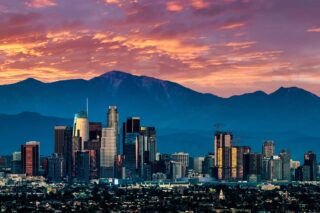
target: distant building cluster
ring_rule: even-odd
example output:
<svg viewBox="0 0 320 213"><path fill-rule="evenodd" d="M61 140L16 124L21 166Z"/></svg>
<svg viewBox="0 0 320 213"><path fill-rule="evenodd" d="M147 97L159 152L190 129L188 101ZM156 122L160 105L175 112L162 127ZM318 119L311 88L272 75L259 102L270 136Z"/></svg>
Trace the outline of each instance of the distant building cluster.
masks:
<svg viewBox="0 0 320 213"><path fill-rule="evenodd" d="M271 141L265 141L262 146L262 153L254 153L249 146L235 145L233 134L229 132L217 131L214 136L213 151L204 156L196 157L191 157L188 153L178 152L172 154L158 153L157 148L157 136L155 127L142 126L139 117L128 117L120 129L118 108L110 105L106 113L106 124L104 128L101 122L90 122L86 110L75 114L73 126L54 126L54 153L48 157L40 156L40 142L31 141L21 145L21 151L14 152L11 156L0 157L0 168L3 173L22 174L28 176L44 176L50 182L78 182L85 183L97 179L107 179L112 181L125 180L153 181L168 180L193 179L231 181L246 181L250 182L269 181L316 181L319 177L319 172L316 154L311 151L305 153L303 166L299 161L292 161L289 150L282 150L279 154L275 154L275 143Z"/></svg>

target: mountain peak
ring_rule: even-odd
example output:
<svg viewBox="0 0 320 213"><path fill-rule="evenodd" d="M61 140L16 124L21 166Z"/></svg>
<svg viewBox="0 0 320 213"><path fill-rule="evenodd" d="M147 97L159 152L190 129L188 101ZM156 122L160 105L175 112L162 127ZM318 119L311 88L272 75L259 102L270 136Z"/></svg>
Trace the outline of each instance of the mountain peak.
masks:
<svg viewBox="0 0 320 213"><path fill-rule="evenodd" d="M135 76L131 74L126 72L115 70L111 70L113 71L109 71L97 77L98 78L125 78Z"/></svg>
<svg viewBox="0 0 320 213"><path fill-rule="evenodd" d="M37 84L44 83L34 78L28 78L24 80L23 80L17 83L22 84Z"/></svg>
<svg viewBox="0 0 320 213"><path fill-rule="evenodd" d="M282 95L291 96L308 95L317 97L316 95L308 91L298 87L281 87L269 95Z"/></svg>

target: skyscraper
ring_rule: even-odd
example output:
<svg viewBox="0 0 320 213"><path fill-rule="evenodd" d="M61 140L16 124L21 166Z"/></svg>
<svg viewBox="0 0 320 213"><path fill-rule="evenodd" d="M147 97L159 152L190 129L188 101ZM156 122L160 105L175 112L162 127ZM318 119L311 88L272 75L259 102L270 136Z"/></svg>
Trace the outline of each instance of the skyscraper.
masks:
<svg viewBox="0 0 320 213"><path fill-rule="evenodd" d="M304 154L304 165L309 166L310 172L309 170L310 177L310 181L316 181L317 169L317 163L316 154L314 152L310 151L309 151Z"/></svg>
<svg viewBox="0 0 320 213"><path fill-rule="evenodd" d="M262 151L264 159L265 158L271 158L271 156L273 156L275 152L275 145L273 141L269 140L267 142L266 140L263 144Z"/></svg>
<svg viewBox="0 0 320 213"><path fill-rule="evenodd" d="M109 128L113 128L115 129L116 145L116 150L118 156L120 153L120 139L119 122L119 114L116 106L109 106L109 108L107 114L107 127Z"/></svg>
<svg viewBox="0 0 320 213"><path fill-rule="evenodd" d="M63 154L63 149L65 142L65 137L67 126L55 126L54 129L54 153L61 155Z"/></svg>
<svg viewBox="0 0 320 213"><path fill-rule="evenodd" d="M237 147L237 158L236 156L237 160L237 176L236 174L237 179L242 180L243 178L243 155L251 152L251 148L247 146L241 146Z"/></svg>
<svg viewBox="0 0 320 213"><path fill-rule="evenodd" d="M103 128L102 131L101 145L100 152L100 177L103 178L113 178L114 176L114 171L115 161L117 154L117 143L116 145L117 138L116 129L112 127L108 128Z"/></svg>
<svg viewBox="0 0 320 213"><path fill-rule="evenodd" d="M20 167L22 167L21 158L21 152L13 152L12 157L12 172L15 174L20 174L22 172L22 168Z"/></svg>
<svg viewBox="0 0 320 213"><path fill-rule="evenodd" d="M39 174L40 162L40 143L35 141L30 141L25 144L21 145L21 149L22 169L22 173L26 174L28 176L36 176Z"/></svg>
<svg viewBox="0 0 320 213"><path fill-rule="evenodd" d="M269 180L282 180L283 177L282 176L283 171L282 170L282 161L280 157L275 155L273 157L272 155L268 163L269 169L268 168L269 174Z"/></svg>
<svg viewBox="0 0 320 213"><path fill-rule="evenodd" d="M107 178L114 178L115 176L115 163L117 156L120 152L119 138L119 125L118 127L119 119L119 115L116 106L109 106L106 123L107 123L107 128L103 128L102 131L101 145L100 152L100 177Z"/></svg>
<svg viewBox="0 0 320 213"><path fill-rule="evenodd" d="M243 155L243 176L244 180L248 180L252 174L253 175L256 176L258 180L261 176L262 162L262 156L261 154L253 153L248 153Z"/></svg>
<svg viewBox="0 0 320 213"><path fill-rule="evenodd" d="M212 177L213 175L214 159L215 157L213 153L207 153L209 154L205 156L202 167L202 173L207 176Z"/></svg>
<svg viewBox="0 0 320 213"><path fill-rule="evenodd" d="M206 157L195 157L193 162L194 166L193 167L195 171L196 172L200 174L202 174L203 163L205 158Z"/></svg>
<svg viewBox="0 0 320 213"><path fill-rule="evenodd" d="M68 175L70 178L75 177L76 173L76 153L79 151L81 151L81 146L82 142L81 137L77 136L73 136L72 138L72 142L68 148L70 152L69 156L68 161L70 161L71 170L69 171L70 173Z"/></svg>
<svg viewBox="0 0 320 213"><path fill-rule="evenodd" d="M139 146L140 124L140 118L136 117L131 117L127 119L127 120L123 125L123 152L125 160L124 159L124 164L126 171L126 176L130 178L134 178L138 176L139 160Z"/></svg>
<svg viewBox="0 0 320 213"><path fill-rule="evenodd" d="M175 152L177 153L173 153L171 156L172 161L176 162L181 163L182 169L182 177L185 177L187 173L187 169L189 164L189 155L188 153L180 152Z"/></svg>
<svg viewBox="0 0 320 213"><path fill-rule="evenodd" d="M291 162L290 159L290 155L289 151L285 150L282 150L279 155L280 159L281 157L282 163L282 180L288 180L288 182L291 178L290 166Z"/></svg>
<svg viewBox="0 0 320 213"><path fill-rule="evenodd" d="M89 141L89 122L87 114L85 111L78 112L80 113L75 114L73 130L73 136L76 136L81 137L81 150L85 149L84 148L84 143L85 141Z"/></svg>
<svg viewBox="0 0 320 213"><path fill-rule="evenodd" d="M230 179L231 177L231 170L232 172L231 166L231 162L232 154L231 156L232 141L233 137L231 133L225 132L216 132L214 140L215 161L215 166L217 169L217 178L220 179Z"/></svg>
<svg viewBox="0 0 320 213"><path fill-rule="evenodd" d="M54 153L58 154L58 155L63 157L64 167L62 167L66 170L62 173L64 174L68 174L73 171L72 170L72 161L70 157L72 155L70 147L72 146L72 139L73 131L72 127L66 126L55 126L54 129L54 143L55 148L54 149Z"/></svg>
<svg viewBox="0 0 320 213"><path fill-rule="evenodd" d="M92 140L99 140L101 139L102 131L102 123L100 122L89 122L89 138L90 142Z"/></svg>
<svg viewBox="0 0 320 213"><path fill-rule="evenodd" d="M90 178L90 160L89 151L77 151L76 154L76 177L78 181L83 182L88 182Z"/></svg>
<svg viewBox="0 0 320 213"><path fill-rule="evenodd" d="M64 173L65 171L64 166L65 168L65 165L64 160L62 156L56 153L53 154L53 155L48 158L48 171L47 178L49 181L56 182L62 181L65 175Z"/></svg>

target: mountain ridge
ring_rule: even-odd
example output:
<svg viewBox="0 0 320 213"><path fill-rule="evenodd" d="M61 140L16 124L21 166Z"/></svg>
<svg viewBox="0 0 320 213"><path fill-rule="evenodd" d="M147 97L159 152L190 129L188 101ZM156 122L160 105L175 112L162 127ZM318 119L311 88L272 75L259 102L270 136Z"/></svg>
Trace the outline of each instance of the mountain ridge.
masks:
<svg viewBox="0 0 320 213"><path fill-rule="evenodd" d="M179 147L192 154L197 146L210 151L215 123L224 123L223 129L230 130L254 147L260 147L262 142L266 138L272 138L279 142L280 147L285 148L293 143L296 147L300 144L294 141L298 138L310 138L306 145L312 147L320 142L320 130L319 126L320 120L320 98L314 94L298 87L282 87L273 92L268 94L262 91L224 98L210 94L198 92L173 82L160 80L155 78L144 76L138 76L117 71L112 71L88 80L80 79L75 79L44 83L34 79L29 79L20 83L0 86L0 114L9 114L14 115L26 111L38 113L45 117L47 125L52 124L51 117L69 120L73 117L75 113L86 108L86 99L89 97L90 121L99 121L105 123L107 109L108 105L117 105L120 115L120 122L131 116L140 116L144 125L155 126L159 130L161 150L169 150L171 145L175 150L184 143L186 147ZM30 128L35 125L34 129L39 126L36 122L21 119L20 123L31 122ZM10 140L10 135L3 138L0 133L0 141ZM15 124L8 130L14 135ZM192 132L194 138L184 137ZM53 139L49 138L43 142L47 144ZM21 140L16 139L15 144L21 144ZM6 122L7 118L3 118L0 122ZM193 147L192 151L188 147ZM166 130L171 129L170 133Z"/></svg>

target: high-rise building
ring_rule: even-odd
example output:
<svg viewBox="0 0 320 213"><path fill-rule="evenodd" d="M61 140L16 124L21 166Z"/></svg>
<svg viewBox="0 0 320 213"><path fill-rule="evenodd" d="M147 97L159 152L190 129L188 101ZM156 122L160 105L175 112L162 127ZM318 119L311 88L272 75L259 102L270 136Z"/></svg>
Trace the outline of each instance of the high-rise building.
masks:
<svg viewBox="0 0 320 213"><path fill-rule="evenodd" d="M156 131L154 127L141 127L140 132L138 143L138 168L140 177L151 177L151 174L148 175L143 173L146 171L151 171L143 167L147 166L147 168L151 168L151 165L155 162L156 158Z"/></svg>
<svg viewBox="0 0 320 213"><path fill-rule="evenodd" d="M84 150L84 143L85 141L89 141L89 122L87 114L88 113L84 111L78 112L80 113L75 114L73 130L73 136L76 136L81 137L81 150Z"/></svg>
<svg viewBox="0 0 320 213"><path fill-rule="evenodd" d="M65 166L63 168L66 170L62 173L66 175L72 172L72 166L71 168L72 162L70 158L72 154L70 148L72 144L72 139L73 131L72 127L66 126L55 126L54 129L54 153L58 154L58 155L63 157Z"/></svg>
<svg viewBox="0 0 320 213"><path fill-rule="evenodd" d="M22 167L21 169L22 165L21 156L21 152L13 152L12 157L12 173L17 174L21 174L22 172Z"/></svg>
<svg viewBox="0 0 320 213"><path fill-rule="evenodd" d="M126 177L130 178L134 178L138 177L139 159L139 146L140 124L140 118L136 117L131 117L127 119L127 120L123 125L123 152L125 160L124 161L124 165L126 172Z"/></svg>
<svg viewBox="0 0 320 213"><path fill-rule="evenodd" d="M254 175L259 179L261 178L262 162L262 156L261 154L253 153L248 153L243 155L243 176L244 180L248 180L250 176L250 175Z"/></svg>
<svg viewBox="0 0 320 213"><path fill-rule="evenodd" d="M216 132L214 139L215 162L215 166L217 169L217 178L220 179L231 179L231 175L232 167L231 169L232 155L232 143L233 137L231 133L225 132Z"/></svg>
<svg viewBox="0 0 320 213"><path fill-rule="evenodd" d="M189 154L187 153L181 152L177 152L171 155L171 157L172 161L176 162L181 163L182 169L182 177L186 177L187 173L187 171L189 164Z"/></svg>
<svg viewBox="0 0 320 213"><path fill-rule="evenodd" d="M79 151L81 151L81 147L82 143L81 137L77 136L73 136L72 138L72 142L68 148L70 155L69 153L68 162L69 160L71 170L69 172L68 177L71 178L76 176L76 153Z"/></svg>
<svg viewBox="0 0 320 213"><path fill-rule="evenodd" d="M291 178L290 165L290 155L289 151L286 150L282 150L279 155L280 159L281 157L282 163L282 180L288 180L288 182Z"/></svg>
<svg viewBox="0 0 320 213"><path fill-rule="evenodd" d="M115 176L115 165L117 157L120 153L119 136L119 125L118 127L119 119L119 115L116 106L109 106L106 123L107 123L107 128L103 128L102 131L101 145L100 152L100 177L105 178L114 178Z"/></svg>
<svg viewBox="0 0 320 213"><path fill-rule="evenodd" d="M268 168L269 174L269 179L272 180L282 180L283 177L282 176L283 171L282 170L282 161L280 157L275 155L273 157L272 155L268 163L269 169Z"/></svg>
<svg viewBox="0 0 320 213"><path fill-rule="evenodd" d="M48 169L47 178L49 181L56 182L62 181L65 175L64 173L65 171L64 166L65 168L65 165L64 160L62 156L56 153L53 154L53 155L48 158Z"/></svg>
<svg viewBox="0 0 320 213"><path fill-rule="evenodd" d="M317 169L317 163L316 154L314 152L310 151L309 151L304 154L304 165L309 166L310 170L309 172L310 176L310 181L316 181Z"/></svg>
<svg viewBox="0 0 320 213"><path fill-rule="evenodd" d="M271 155L272 157L275 153L275 145L273 141L269 140L268 140L264 142L263 145L262 149L263 157L266 158L271 158Z"/></svg>
<svg viewBox="0 0 320 213"><path fill-rule="evenodd" d="M205 159L205 157L195 157L193 163L193 167L194 171L200 174L202 174L203 163Z"/></svg>
<svg viewBox="0 0 320 213"><path fill-rule="evenodd" d="M56 153L62 155L63 155L63 150L65 143L65 137L67 126L55 126L54 129L54 153Z"/></svg>
<svg viewBox="0 0 320 213"><path fill-rule="evenodd" d="M202 173L206 176L212 177L213 175L214 159L215 157L213 153L207 153L209 154L205 156L202 167Z"/></svg>
<svg viewBox="0 0 320 213"><path fill-rule="evenodd" d="M184 163L173 161L171 161L170 164L170 175L171 179L178 179L184 177L185 177L185 175L184 171L185 165L182 164Z"/></svg>
<svg viewBox="0 0 320 213"><path fill-rule="evenodd" d="M139 159L139 149L138 151L139 145L139 133L126 133L125 138L124 148L123 150L125 159L124 161L124 165L126 172L126 177L131 178L136 178L138 177Z"/></svg>
<svg viewBox="0 0 320 213"><path fill-rule="evenodd" d="M114 178L115 162L115 161L117 154L117 137L116 130L113 126L108 128L103 128L102 131L101 145L100 152L100 177L103 178Z"/></svg>
<svg viewBox="0 0 320 213"><path fill-rule="evenodd" d="M25 144L21 145L21 149L22 169L22 173L26 174L28 176L36 176L39 174L40 162L40 143L35 141L30 141Z"/></svg>
<svg viewBox="0 0 320 213"><path fill-rule="evenodd" d="M88 182L90 178L90 156L89 151L77 151L76 154L76 177L78 181L83 182Z"/></svg>
<svg viewBox="0 0 320 213"><path fill-rule="evenodd" d="M100 122L89 122L89 138L90 142L92 140L100 140L102 135L102 123ZM84 142L86 142L85 140Z"/></svg>
<svg viewBox="0 0 320 213"><path fill-rule="evenodd" d="M236 165L237 163L236 169L237 173L236 175L237 179L242 180L243 178L243 155L251 152L251 148L247 146L238 146L237 148L237 152L236 159L237 157Z"/></svg>

